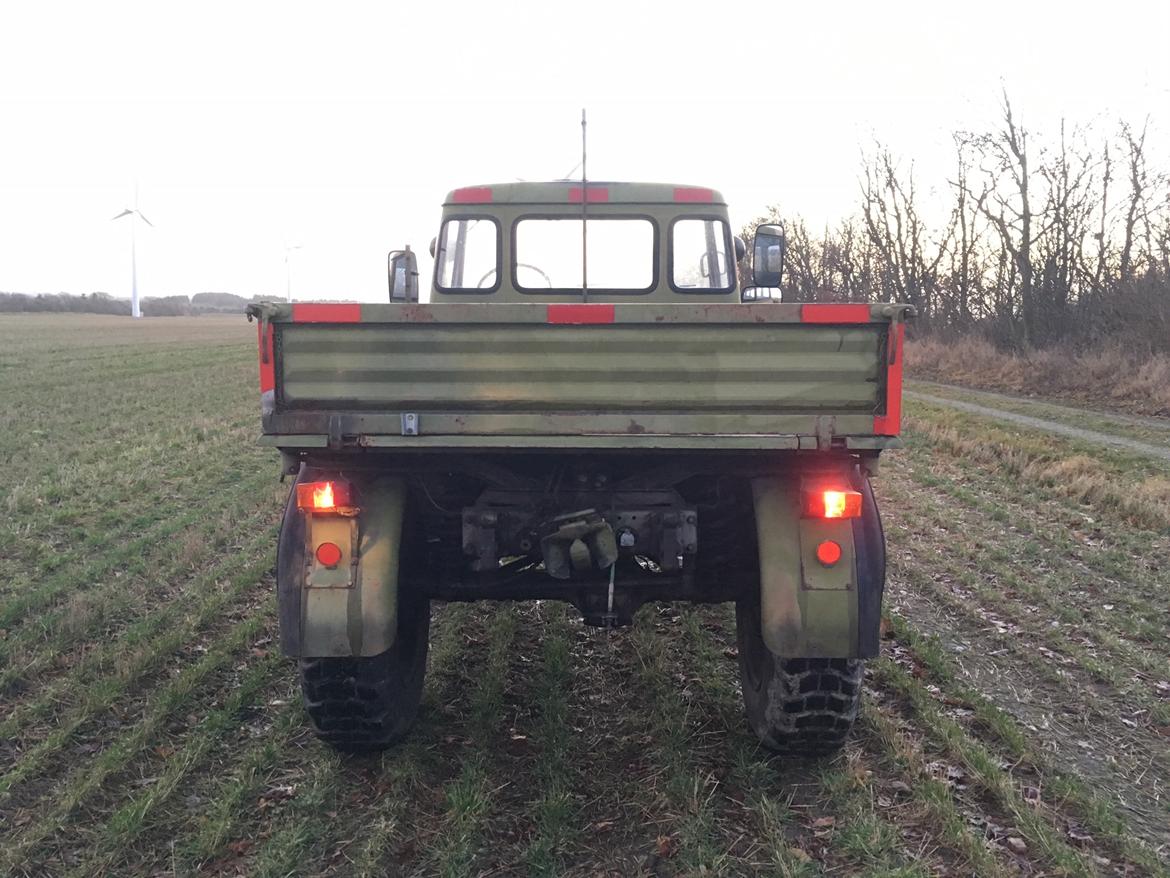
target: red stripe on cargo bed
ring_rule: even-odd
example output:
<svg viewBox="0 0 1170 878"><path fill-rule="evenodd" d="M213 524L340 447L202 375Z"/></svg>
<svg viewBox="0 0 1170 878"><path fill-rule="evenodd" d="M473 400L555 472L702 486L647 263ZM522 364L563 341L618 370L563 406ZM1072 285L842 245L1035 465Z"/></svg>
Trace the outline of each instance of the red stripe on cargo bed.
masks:
<svg viewBox="0 0 1170 878"><path fill-rule="evenodd" d="M905 325L899 322L892 330L887 370L886 395L886 414L874 416L874 435L895 436L900 433L903 369L903 354Z"/></svg>
<svg viewBox="0 0 1170 878"><path fill-rule="evenodd" d="M454 191L452 195L452 202L458 204L491 203L493 200L493 195L491 187L466 187Z"/></svg>
<svg viewBox="0 0 1170 878"><path fill-rule="evenodd" d="M870 309L868 304L806 304L801 306L801 321L807 323L868 323L870 319Z"/></svg>
<svg viewBox="0 0 1170 878"><path fill-rule="evenodd" d="M609 191L607 187L595 187L589 186L587 189L587 201L591 203L596 202L609 202ZM573 187L569 189L568 197L569 203L582 203L582 187Z"/></svg>
<svg viewBox="0 0 1170 878"><path fill-rule="evenodd" d="M615 306L611 303L599 303L597 304L551 304L547 306L547 322L551 324L611 324L615 322Z"/></svg>
<svg viewBox="0 0 1170 878"><path fill-rule="evenodd" d="M691 187L675 187L673 191L673 199L675 202L694 203L711 203L714 199L714 194L712 190L703 188Z"/></svg>
<svg viewBox="0 0 1170 878"><path fill-rule="evenodd" d="M294 303L292 310L293 322L339 323L361 322L361 305L357 303Z"/></svg>
<svg viewBox="0 0 1170 878"><path fill-rule="evenodd" d="M273 330L272 326L261 320L258 324L259 372L260 390L262 394L273 391L275 387L273 349ZM267 332L263 333L266 327Z"/></svg>

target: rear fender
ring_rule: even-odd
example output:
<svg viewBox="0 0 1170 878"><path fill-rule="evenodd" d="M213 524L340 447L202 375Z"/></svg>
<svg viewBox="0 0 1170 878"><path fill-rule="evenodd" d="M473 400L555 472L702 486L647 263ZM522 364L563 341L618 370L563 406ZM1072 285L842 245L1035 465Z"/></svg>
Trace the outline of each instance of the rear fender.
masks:
<svg viewBox="0 0 1170 878"><path fill-rule="evenodd" d="M876 655L882 583L884 579L884 545L873 496L864 477L855 469L845 477L863 493L863 516L859 519L827 520L801 517L800 476L758 478L752 481L760 571L761 635L769 650L778 656L840 658ZM829 567L817 560L816 548L823 540L832 540L841 547L841 559ZM880 555L881 577L876 576L875 563Z"/></svg>
<svg viewBox="0 0 1170 878"><path fill-rule="evenodd" d="M358 510L357 516L311 515L296 509L295 484L286 508L278 548L278 599L282 649L287 655L307 658L373 656L392 647L397 629L397 591L406 487L400 478L381 478L355 483ZM327 540L342 548L342 561L333 568L326 568L315 559L315 547ZM296 483L338 476L303 466Z"/></svg>

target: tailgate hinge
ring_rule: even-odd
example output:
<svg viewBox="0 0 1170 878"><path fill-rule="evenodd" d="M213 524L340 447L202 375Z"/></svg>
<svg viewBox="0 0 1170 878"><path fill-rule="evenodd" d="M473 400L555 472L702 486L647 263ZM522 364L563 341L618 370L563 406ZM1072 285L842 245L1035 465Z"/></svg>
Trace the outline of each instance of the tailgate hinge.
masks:
<svg viewBox="0 0 1170 878"><path fill-rule="evenodd" d="M401 413L401 435L406 436L415 436L419 435L419 419L417 413Z"/></svg>

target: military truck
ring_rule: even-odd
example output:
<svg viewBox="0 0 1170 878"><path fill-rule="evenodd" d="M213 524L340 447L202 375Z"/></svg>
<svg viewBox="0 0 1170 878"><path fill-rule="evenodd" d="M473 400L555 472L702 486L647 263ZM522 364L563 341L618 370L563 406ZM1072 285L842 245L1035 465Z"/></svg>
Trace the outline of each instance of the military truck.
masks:
<svg viewBox="0 0 1170 878"><path fill-rule="evenodd" d="M306 709L320 737L340 750L378 749L402 739L416 715L424 682L431 601L543 599L568 601L594 626L626 626L646 601L735 602L742 692L749 724L766 746L789 754L820 755L840 748L858 712L864 659L877 655L885 567L884 535L870 483L882 451L899 445L903 328L912 308L901 305L778 302L786 243L777 225L756 228L750 260L731 229L722 195L708 188L641 183L522 183L456 188L443 204L428 302L420 302L416 254L409 248L389 254L387 303L260 303L247 309L258 325L263 444L279 448L284 474L295 476L279 538L277 588L283 651L298 659Z"/></svg>

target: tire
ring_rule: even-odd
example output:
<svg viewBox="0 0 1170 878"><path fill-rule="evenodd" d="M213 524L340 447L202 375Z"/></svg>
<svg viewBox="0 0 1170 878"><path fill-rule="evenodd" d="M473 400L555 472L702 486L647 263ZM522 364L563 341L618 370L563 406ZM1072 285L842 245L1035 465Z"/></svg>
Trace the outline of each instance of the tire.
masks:
<svg viewBox="0 0 1170 878"><path fill-rule="evenodd" d="M359 752L383 749L403 739L415 720L421 699L428 646L430 615L429 601L424 598L405 599L400 595L397 635L393 646L383 653L370 657L302 659L300 665L302 690L305 706L318 737L340 752Z"/></svg>
<svg viewBox="0 0 1170 878"><path fill-rule="evenodd" d="M827 756L839 751L847 738L859 711L864 662L860 659L786 658L775 656L762 641L759 600L740 600L736 606L738 656L745 710L750 725L764 746L780 754L805 757Z"/></svg>

